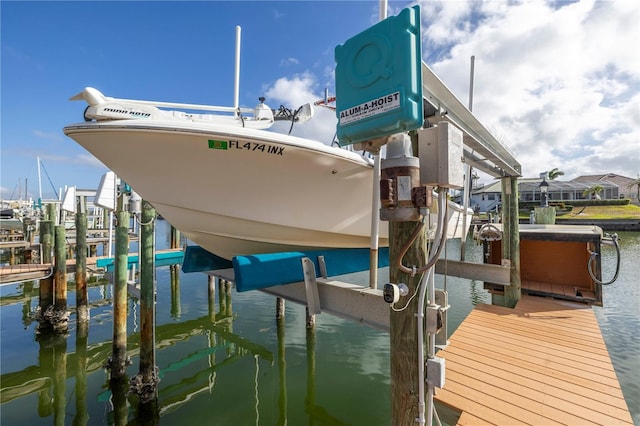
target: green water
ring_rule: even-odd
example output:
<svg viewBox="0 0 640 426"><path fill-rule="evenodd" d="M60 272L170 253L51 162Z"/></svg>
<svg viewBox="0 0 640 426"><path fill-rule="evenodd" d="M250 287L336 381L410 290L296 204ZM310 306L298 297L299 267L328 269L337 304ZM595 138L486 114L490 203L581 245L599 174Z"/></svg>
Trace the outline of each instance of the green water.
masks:
<svg viewBox="0 0 640 426"><path fill-rule="evenodd" d="M229 299L217 290L213 300L209 296L207 277L202 274L172 274L169 266L157 270L157 298L156 361L161 376L157 406L139 403L137 398L109 385L108 372L101 367L111 353L112 326L111 287L105 279L90 286L91 319L86 338L79 331L72 314L68 338L54 339L37 336L33 313L37 304L37 283L4 286L0 290L0 371L0 425L122 424L205 425L390 425L389 343L387 334L325 314L318 315L315 335L306 332L304 307L287 302L285 322L279 327L275 319L275 298L258 292L232 293ZM637 383L640 370L640 292L637 286L640 260L640 233L622 233L623 261L619 281L604 290L605 308L594 308L634 420L640 425L640 389ZM490 302L489 296L482 288L482 284L460 279L437 277L437 286L446 286L450 294L450 333L476 304ZM128 378L138 374L139 306L129 299L128 328L132 364L127 369ZM166 247L167 225L158 221L158 247ZM612 250L607 249L603 256L605 279L613 263ZM467 260L477 260L481 251L473 244L468 244ZM366 282L366 274L343 276L344 281ZM454 240L447 248L452 259L459 248ZM74 303L75 293L69 293L70 308ZM381 270L380 281L386 280L387 271Z"/></svg>

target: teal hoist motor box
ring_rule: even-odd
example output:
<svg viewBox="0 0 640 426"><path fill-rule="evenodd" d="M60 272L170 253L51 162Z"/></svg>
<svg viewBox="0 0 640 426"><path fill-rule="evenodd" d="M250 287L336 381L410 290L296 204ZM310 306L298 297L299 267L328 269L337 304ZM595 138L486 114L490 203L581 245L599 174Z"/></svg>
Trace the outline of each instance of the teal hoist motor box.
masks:
<svg viewBox="0 0 640 426"><path fill-rule="evenodd" d="M400 15L389 17L348 40L335 48L336 72L336 112L338 120L337 135L341 144L346 145L420 128L423 123L422 77L420 19L420 12L419 5L401 10Z"/></svg>

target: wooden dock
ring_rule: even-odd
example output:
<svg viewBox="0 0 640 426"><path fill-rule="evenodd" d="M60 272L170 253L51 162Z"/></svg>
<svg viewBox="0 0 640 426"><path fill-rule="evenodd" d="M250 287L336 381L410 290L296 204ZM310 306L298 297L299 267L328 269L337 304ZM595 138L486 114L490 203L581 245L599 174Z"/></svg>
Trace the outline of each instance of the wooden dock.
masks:
<svg viewBox="0 0 640 426"><path fill-rule="evenodd" d="M0 284L6 284L18 282L43 279L51 275L53 268L53 264L17 264L15 265L0 266ZM165 249L156 251L156 262L163 264L181 263L184 250L180 249ZM104 256L105 257L90 257L86 259L87 268L94 270L105 268L113 264L113 258ZM66 264L67 268L67 273L71 273L75 272L75 259L68 259ZM129 263L134 263L138 261L138 255L132 252L129 256Z"/></svg>
<svg viewBox="0 0 640 426"><path fill-rule="evenodd" d="M460 415L457 425L479 424L512 425L518 424L545 425L553 424L580 425L594 424L611 425L633 423L592 308L582 304L530 296L524 296L513 309L490 305L478 305L463 322L451 337L449 346L436 354L446 359L446 382L444 388L437 390L436 401Z"/></svg>

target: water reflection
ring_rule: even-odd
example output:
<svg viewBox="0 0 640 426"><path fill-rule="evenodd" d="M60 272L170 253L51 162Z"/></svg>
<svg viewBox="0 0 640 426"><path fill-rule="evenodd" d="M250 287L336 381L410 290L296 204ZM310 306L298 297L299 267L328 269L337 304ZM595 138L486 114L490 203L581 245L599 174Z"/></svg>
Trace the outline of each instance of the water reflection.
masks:
<svg viewBox="0 0 640 426"><path fill-rule="evenodd" d="M76 426L87 425L89 418L87 407L87 356L88 330L89 326L86 321L77 322L75 351L76 355L76 369L75 392L76 415L74 416L73 425Z"/></svg>
<svg viewBox="0 0 640 426"><path fill-rule="evenodd" d="M388 335L324 314L318 316L315 331L305 329L305 307L287 303L285 320L276 321L274 298L257 292L234 293L229 282L210 280L203 274L182 274L178 268L163 267L158 269L156 346L160 380L157 398L145 404L131 393L129 381L112 382L102 367L111 352L112 322L111 285L105 280L90 283L91 322L85 329L71 317L69 337L57 338L43 333L36 336L32 313L38 302L37 283L3 288L0 299L2 338L0 390L0 424L58 425L123 424L165 425L191 423L197 424L330 425L354 424L381 425L390 424ZM596 311L615 366L636 423L638 410L637 395L639 323L638 306L637 266L640 261L640 238L636 237L633 254L623 259L622 280L630 280L626 285L617 284L605 290L605 308ZM454 330L475 304L488 302L489 298L481 283L450 278L437 281L438 288L447 287L452 314L449 318L450 331ZM135 331L128 334L127 357L139 357L140 333ZM137 330L138 302L130 298L127 330ZM135 376L137 363L127 369L127 377ZM453 260L457 246L452 242L447 246ZM467 243L468 250L474 250L473 242Z"/></svg>

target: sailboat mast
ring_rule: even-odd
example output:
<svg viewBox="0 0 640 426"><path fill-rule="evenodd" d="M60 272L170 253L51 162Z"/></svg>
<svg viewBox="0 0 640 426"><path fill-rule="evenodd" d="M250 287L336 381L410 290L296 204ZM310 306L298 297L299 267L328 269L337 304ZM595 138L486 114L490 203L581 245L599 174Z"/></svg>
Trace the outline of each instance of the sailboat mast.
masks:
<svg viewBox="0 0 640 426"><path fill-rule="evenodd" d="M37 164L38 180L39 198L40 201L42 198L41 176L41 170L40 159L38 155L37 160Z"/></svg>

